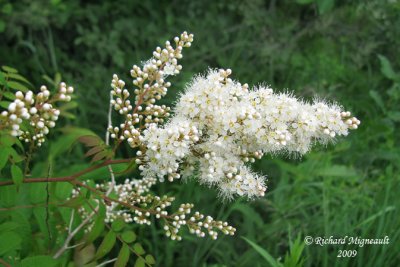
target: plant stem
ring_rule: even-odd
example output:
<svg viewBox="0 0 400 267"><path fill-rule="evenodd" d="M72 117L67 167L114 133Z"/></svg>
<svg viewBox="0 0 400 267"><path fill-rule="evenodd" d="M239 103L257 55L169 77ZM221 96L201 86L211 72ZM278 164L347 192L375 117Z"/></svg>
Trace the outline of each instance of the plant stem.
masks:
<svg viewBox="0 0 400 267"><path fill-rule="evenodd" d="M6 267L12 267L12 266L2 259L0 257L0 264L1 264Z"/></svg>
<svg viewBox="0 0 400 267"><path fill-rule="evenodd" d="M33 140L31 143L30 141L29 149L27 153L27 158L25 163L24 176L25 178L28 174L29 170L29 165L32 158L33 151L34 147L35 146Z"/></svg>
<svg viewBox="0 0 400 267"><path fill-rule="evenodd" d="M44 178L35 178L23 179L23 183L29 183L50 182L70 182L83 175L91 172L105 166L115 164L123 163L127 163L131 161L133 159L120 159L116 160L107 160L99 164L90 167L74 174L69 176L60 177ZM10 180L8 181L2 181L0 182L0 186L14 185L14 182Z"/></svg>
<svg viewBox="0 0 400 267"><path fill-rule="evenodd" d="M56 253L53 257L55 259L59 258L69 247L68 246L74 236L88 223L89 223L92 218L96 213L94 212L84 219L79 226L74 229L74 231L70 232L65 240L63 245ZM99 206L95 208L98 210Z"/></svg>

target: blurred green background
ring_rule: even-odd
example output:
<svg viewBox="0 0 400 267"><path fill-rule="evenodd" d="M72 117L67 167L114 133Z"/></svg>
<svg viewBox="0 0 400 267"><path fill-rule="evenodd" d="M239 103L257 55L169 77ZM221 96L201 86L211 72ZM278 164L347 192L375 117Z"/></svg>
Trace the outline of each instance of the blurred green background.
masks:
<svg viewBox="0 0 400 267"><path fill-rule="evenodd" d="M136 1L129 0L107 1L50 0L18 1L0 0L0 64L14 67L37 87L47 82L42 76L54 77L58 73L76 89L78 105L62 123L88 128L103 136L105 128L112 74L117 73L128 82L131 66L149 58L154 48L185 30L194 33L195 40L191 48L184 51L183 70L179 76L172 78L173 88L163 102L173 104L179 92L194 74L205 71L209 67L231 68L235 79L254 85L261 83L269 84L278 91L289 90L307 100L316 96L339 102L362 121L360 128L345 138L340 138L335 145L319 146L311 153L300 159L282 158L267 156L254 164L254 169L269 176L268 192L265 198L250 202L244 200L228 203L219 202L215 191L191 182L159 185L156 189L157 193L175 192L178 202L193 202L199 211L230 222L238 229L235 237L221 237L216 241L185 235L182 242L170 241L156 224L150 227L134 227L145 249L154 255L158 266L280 266L281 261L287 266L399 266L400 262L400 190L400 148L399 144L400 98L400 1L394 0L357 1L311 0L268 0ZM304 236L382 238L389 235L390 245L367 245L363 247L342 245L332 246L303 245ZM76 149L56 159L54 169L69 173L71 167L83 162L83 150ZM337 258L340 249L356 249L358 256L350 258ZM47 145L34 160L35 166L43 166L48 150ZM129 157L133 153L125 146L118 156ZM61 133L54 133L53 139L62 138Z"/></svg>

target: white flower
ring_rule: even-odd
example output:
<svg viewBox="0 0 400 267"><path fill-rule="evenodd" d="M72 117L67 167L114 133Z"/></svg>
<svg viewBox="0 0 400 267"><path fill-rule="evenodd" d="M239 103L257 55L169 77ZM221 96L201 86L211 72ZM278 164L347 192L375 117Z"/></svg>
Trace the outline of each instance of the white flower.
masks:
<svg viewBox="0 0 400 267"><path fill-rule="evenodd" d="M266 87L259 87L249 91L247 84L243 85L228 78L231 70L210 70L206 77L200 76L195 77L181 96L175 108L175 115L165 127L151 125L144 133L143 143L147 148L144 163L141 167L144 175L157 176L162 179L167 175L169 180L180 177L180 172L183 168L185 176L190 176L197 170L200 183L218 187L223 197L230 198L235 195L244 196L251 198L263 196L266 190L263 177L252 173L246 163L262 157L264 153L288 153L305 154L316 141L325 143L337 136L348 134L348 130L356 128L360 122L355 118L350 118L350 113L341 111L340 107L334 104L328 104L322 101L316 101L311 104L299 100L287 93L273 93L273 89ZM184 135L190 136L193 133L195 138L184 139ZM178 133L178 129L182 129L182 134ZM190 129L195 129L195 135Z"/></svg>

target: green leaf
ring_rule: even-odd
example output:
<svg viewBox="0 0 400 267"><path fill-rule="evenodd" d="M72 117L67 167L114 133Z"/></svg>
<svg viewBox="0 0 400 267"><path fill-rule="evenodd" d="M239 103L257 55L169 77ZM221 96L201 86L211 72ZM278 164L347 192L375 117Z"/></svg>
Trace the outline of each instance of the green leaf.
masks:
<svg viewBox="0 0 400 267"><path fill-rule="evenodd" d="M31 236L32 231L31 229L31 225L29 219L30 215L28 215L24 214L22 210L18 211L16 211L12 213L12 221L17 223L18 225L18 234L22 237ZM23 244L26 245L25 241Z"/></svg>
<svg viewBox="0 0 400 267"><path fill-rule="evenodd" d="M96 135L95 133L88 129L83 128L71 127L66 127L61 129L62 133L63 131L64 135L54 142L52 144L50 148L50 156L53 158L57 157L57 156L62 154L69 150L80 136L89 135Z"/></svg>
<svg viewBox="0 0 400 267"><path fill-rule="evenodd" d="M391 80L397 80L398 76L394 71L392 67L390 62L389 61L386 57L382 55L378 55L379 60L381 65L381 73L387 78Z"/></svg>
<svg viewBox="0 0 400 267"><path fill-rule="evenodd" d="M22 240L20 236L19 235L11 231L9 232L0 233L0 256L12 251L14 251L20 248Z"/></svg>
<svg viewBox="0 0 400 267"><path fill-rule="evenodd" d="M15 143L17 139L17 138L7 134L3 135L1 135L0 138L0 144L3 145L10 147L15 144Z"/></svg>
<svg viewBox="0 0 400 267"><path fill-rule="evenodd" d="M73 120L76 119L76 116L73 114L64 110L61 110L60 116Z"/></svg>
<svg viewBox="0 0 400 267"><path fill-rule="evenodd" d="M86 201L86 199L81 195L78 196L73 198L72 198L68 200L59 206L65 207L76 208L77 208L82 206Z"/></svg>
<svg viewBox="0 0 400 267"><path fill-rule="evenodd" d="M92 163L95 162L99 161L106 158L110 157L110 156L112 153L112 151L108 151L104 150L105 151L102 151L94 155L91 161Z"/></svg>
<svg viewBox="0 0 400 267"><path fill-rule="evenodd" d="M318 8L320 14L324 14L330 11L334 6L334 0L318 0L316 1Z"/></svg>
<svg viewBox="0 0 400 267"><path fill-rule="evenodd" d="M352 177L357 176L357 174L355 170L344 165L334 165L321 169L317 171L317 175L322 176L327 176L346 177Z"/></svg>
<svg viewBox="0 0 400 267"><path fill-rule="evenodd" d="M389 212L396 211L396 207L392 206L387 206L389 207L385 207L378 212L372 215L354 227L357 228L358 228L375 220Z"/></svg>
<svg viewBox="0 0 400 267"><path fill-rule="evenodd" d="M98 153L104 150L104 147L100 146L96 146L94 147L93 147L85 153L85 157L88 157Z"/></svg>
<svg viewBox="0 0 400 267"><path fill-rule="evenodd" d="M147 254L149 255L146 255L145 259L146 263L150 264L151 265L156 263L154 262L156 262L154 258L151 254Z"/></svg>
<svg viewBox="0 0 400 267"><path fill-rule="evenodd" d="M283 265L273 258L266 250L255 243L244 237L241 238L243 239L255 249L272 267L282 267Z"/></svg>
<svg viewBox="0 0 400 267"><path fill-rule="evenodd" d="M0 72L0 84L4 85L6 83L5 76L3 72ZM1 20L0 22L1 24Z"/></svg>
<svg viewBox="0 0 400 267"><path fill-rule="evenodd" d="M61 78L62 80L61 74L58 72L57 72L54 77L54 81L57 86L61 83Z"/></svg>
<svg viewBox="0 0 400 267"><path fill-rule="evenodd" d="M87 237L87 241L86 242L87 244L91 243L97 239L103 232L104 228L104 216L98 216L95 221L93 226Z"/></svg>
<svg viewBox="0 0 400 267"><path fill-rule="evenodd" d="M41 233L47 233L49 228L46 222L47 213L46 208L42 207L36 207L34 208L33 209L33 213L39 227ZM43 236L47 239L49 238L48 234L46 234ZM52 230L51 228L50 230Z"/></svg>
<svg viewBox="0 0 400 267"><path fill-rule="evenodd" d="M388 113L388 117L393 121L398 122L400 122L400 112L398 111L389 111Z"/></svg>
<svg viewBox="0 0 400 267"><path fill-rule="evenodd" d="M1 148L0 159L0 172L3 169L8 161L9 157L11 154L11 152L12 148L8 147L3 147Z"/></svg>
<svg viewBox="0 0 400 267"><path fill-rule="evenodd" d="M3 109L8 109L8 107L11 102L7 101L0 101L0 107L5 108Z"/></svg>
<svg viewBox="0 0 400 267"><path fill-rule="evenodd" d="M15 222L11 221L7 222L6 222L2 224L0 224L0 233L7 232L15 230L19 227L19 224Z"/></svg>
<svg viewBox="0 0 400 267"><path fill-rule="evenodd" d="M11 171L12 179L17 188L17 192L19 188L23 181L23 173L19 166L15 165L12 165L11 167Z"/></svg>
<svg viewBox="0 0 400 267"><path fill-rule="evenodd" d="M58 261L54 259L50 256L44 255L38 255L40 256L35 256L26 258L21 261L21 267L32 267L36 266L45 267L56 267L60 266Z"/></svg>
<svg viewBox="0 0 400 267"><path fill-rule="evenodd" d="M47 187L46 183L34 183L29 185L29 199L32 204L36 204L43 203L46 201L47 195L46 187Z"/></svg>
<svg viewBox="0 0 400 267"><path fill-rule="evenodd" d="M30 90L24 85L18 82L14 81L8 81L7 84L8 87L15 90L19 90L23 92L26 92Z"/></svg>
<svg viewBox="0 0 400 267"><path fill-rule="evenodd" d="M6 75L6 76L15 80L21 81L26 83L32 86L33 86L26 78L19 74L15 73L9 73L7 74Z"/></svg>
<svg viewBox="0 0 400 267"><path fill-rule="evenodd" d="M132 231L126 231L124 232L123 232L121 236L122 240L126 242L127 243L131 243L135 241L136 239L136 234Z"/></svg>
<svg viewBox="0 0 400 267"><path fill-rule="evenodd" d="M145 265L145 261L144 259L140 257L139 259L138 257L135 263L134 267L144 267Z"/></svg>
<svg viewBox="0 0 400 267"><path fill-rule="evenodd" d="M71 196L71 192L73 188L73 187L71 184L67 183L57 183L56 186L55 194L58 199L62 200L66 199L66 198Z"/></svg>
<svg viewBox="0 0 400 267"><path fill-rule="evenodd" d="M98 249L96 253L95 258L96 260L101 258L105 256L113 247L116 241L116 235L113 231L109 231L103 240Z"/></svg>
<svg viewBox="0 0 400 267"><path fill-rule="evenodd" d="M123 219L119 218L112 222L112 223L111 227L113 231L117 232L121 231L124 228L126 224Z"/></svg>
<svg viewBox="0 0 400 267"><path fill-rule="evenodd" d="M118 255L117 261L115 262L114 267L125 267L127 264L129 260L130 255L130 251L128 245L124 244L123 245Z"/></svg>
<svg viewBox="0 0 400 267"><path fill-rule="evenodd" d="M109 179L110 175L108 168L105 166L94 171L81 176L81 179L93 179L95 176L96 180L100 180ZM113 169L116 176L121 176L121 172L127 168L127 163L122 163L118 164L113 164Z"/></svg>
<svg viewBox="0 0 400 267"><path fill-rule="evenodd" d="M72 101L67 103L66 103L61 106L60 109L61 112L68 110L73 109L77 107L78 107L78 103L74 101Z"/></svg>
<svg viewBox="0 0 400 267"><path fill-rule="evenodd" d="M5 71L9 73L17 73L18 71L14 68L7 66L2 66L1 68Z"/></svg>
<svg viewBox="0 0 400 267"><path fill-rule="evenodd" d="M4 97L10 100L14 101L16 97L14 96L16 95L10 92L4 92L3 95ZM7 107L8 109L8 106Z"/></svg>
<svg viewBox="0 0 400 267"><path fill-rule="evenodd" d="M135 161L135 159L132 160L132 162L131 160L127 166L127 168L121 171L114 171L114 174L123 174L127 173L131 171L137 167L137 165Z"/></svg>
<svg viewBox="0 0 400 267"><path fill-rule="evenodd" d="M79 142L80 142L86 145L87 146L91 147L93 146L97 146L103 142L97 135L86 135L78 138Z"/></svg>
<svg viewBox="0 0 400 267"><path fill-rule="evenodd" d="M4 207L10 207L15 206L17 195L15 189L15 185L11 186L5 187L0 187L0 205Z"/></svg>
<svg viewBox="0 0 400 267"><path fill-rule="evenodd" d="M145 252L141 244L139 243L135 243L133 247L133 251L134 250L136 254L141 255L143 255Z"/></svg>
<svg viewBox="0 0 400 267"><path fill-rule="evenodd" d="M286 254L284 259L283 266L294 267L300 267L304 266L304 258L302 258L302 254L305 246L305 244L299 234L298 236L294 242L290 242L290 249L289 253Z"/></svg>
<svg viewBox="0 0 400 267"><path fill-rule="evenodd" d="M377 91L373 90L370 90L369 93L370 96L380 108L385 114L386 112L386 110L385 105L383 100Z"/></svg>
<svg viewBox="0 0 400 267"><path fill-rule="evenodd" d="M13 162L17 163L23 161L24 159L24 157L20 155L19 155L15 149L11 148L10 152L10 156Z"/></svg>

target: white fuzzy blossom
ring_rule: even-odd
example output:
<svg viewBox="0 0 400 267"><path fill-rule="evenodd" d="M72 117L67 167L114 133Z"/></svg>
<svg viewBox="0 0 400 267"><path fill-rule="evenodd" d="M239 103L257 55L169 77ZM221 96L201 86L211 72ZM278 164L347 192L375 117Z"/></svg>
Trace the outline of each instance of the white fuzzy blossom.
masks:
<svg viewBox="0 0 400 267"><path fill-rule="evenodd" d="M341 135L347 135L349 129L356 129L361 122L336 105L320 101L309 103L299 100L287 93L274 93L271 88L261 86L252 90L248 90L248 85L233 81L228 77L231 73L230 69L217 71L211 69L205 77L199 76L194 79L180 98L174 111L175 115L165 126L151 125L139 140L147 147L142 159L143 163L140 168L145 177L158 177L162 180L166 175L170 181L183 175L189 176L197 170L199 182L218 187L222 196L229 199L236 195L251 198L263 196L266 190L264 177L252 172L246 164L260 158L266 153L289 153L304 154L317 142L325 143Z"/></svg>
<svg viewBox="0 0 400 267"><path fill-rule="evenodd" d="M179 170L178 169L182 160L191 153L190 149L199 139L199 133L196 127L188 119L175 118L172 122L159 129L156 124L149 125L149 128L144 131L144 137L141 136L141 140L146 147L148 148L143 158L144 161L147 162L146 167L140 165L140 169L145 173L144 177L159 177L162 181L167 174L169 180L171 181L175 178L180 178Z"/></svg>
<svg viewBox="0 0 400 267"><path fill-rule="evenodd" d="M63 81L59 86L58 93L52 96L46 86L41 86L40 91L36 96L31 90L25 93L18 91L15 94L15 100L9 104L7 110L1 112L0 119L2 126L10 129L10 134L17 137L27 143L30 142L37 144L39 147L45 140L45 135L49 134L49 129L55 127L55 122L57 121L60 114L60 110L55 105L56 102L61 101L67 102L71 100L71 95L74 91L73 87L68 86ZM23 125L24 121L28 122L27 125Z"/></svg>

